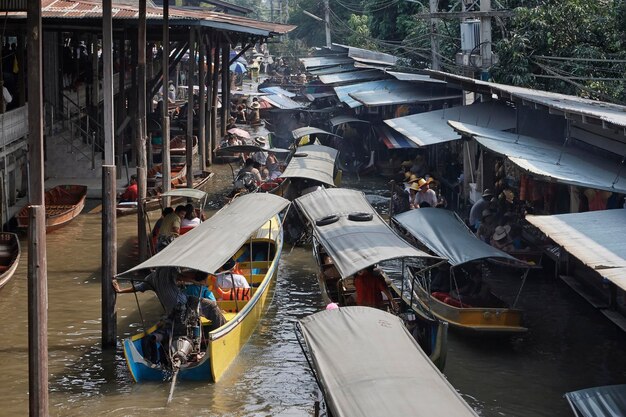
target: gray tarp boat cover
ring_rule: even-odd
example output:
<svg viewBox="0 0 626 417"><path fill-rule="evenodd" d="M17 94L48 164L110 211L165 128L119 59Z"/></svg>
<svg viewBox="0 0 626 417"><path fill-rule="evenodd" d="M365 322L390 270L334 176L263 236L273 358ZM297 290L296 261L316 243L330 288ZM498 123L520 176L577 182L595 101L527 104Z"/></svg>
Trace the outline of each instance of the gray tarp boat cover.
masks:
<svg viewBox="0 0 626 417"><path fill-rule="evenodd" d="M260 228L275 215L289 205L289 201L281 197L267 193L254 193L239 197L216 213L209 219L185 234L176 239L164 249L146 261L119 275L122 275L137 271L160 267L172 267L189 268L208 273L215 273L246 241L252 234Z"/></svg>
<svg viewBox="0 0 626 417"><path fill-rule="evenodd" d="M311 225L314 235L333 260L342 277L347 277L367 267L387 260L403 258L437 258L415 248L399 237L383 220L371 206L361 191L339 188L319 190L301 197L295 200L296 205L306 217ZM350 213L370 213L374 217L369 221L355 221L347 219ZM333 223L321 226L316 225L317 220L334 215L338 216L338 220Z"/></svg>
<svg viewBox="0 0 626 417"><path fill-rule="evenodd" d="M370 121L366 120L359 119L355 117L351 116L342 115L331 118L329 122L333 128L334 127L345 123L363 123L370 124Z"/></svg>
<svg viewBox="0 0 626 417"><path fill-rule="evenodd" d="M304 127L293 130L292 133L293 136L296 140L301 138L307 135L316 134L322 134L339 137L341 136L339 136L330 132L314 127L306 126L308 127Z"/></svg>
<svg viewBox="0 0 626 417"><path fill-rule="evenodd" d="M577 417L619 417L626 416L626 385L614 385L610 386L597 387L566 393L565 396Z"/></svg>
<svg viewBox="0 0 626 417"><path fill-rule="evenodd" d="M370 416L461 417L477 415L429 359L398 317L378 309L354 306L322 311L299 320L300 327L322 387L328 407L334 417Z"/></svg>
<svg viewBox="0 0 626 417"><path fill-rule="evenodd" d="M291 151L287 149L279 148L265 148L255 145L247 145L237 145L219 148L216 150L217 154L243 153L260 152L286 153L290 153Z"/></svg>
<svg viewBox="0 0 626 417"><path fill-rule="evenodd" d="M192 188L178 188L180 189L175 189L165 193L161 193L160 197L183 197L195 199L199 200L204 199L207 195L207 193L201 190L196 189Z"/></svg>
<svg viewBox="0 0 626 417"><path fill-rule="evenodd" d="M609 280L626 291L626 209L615 209L556 215L536 216L526 216L526 220L538 228L552 240L601 276Z"/></svg>
<svg viewBox="0 0 626 417"><path fill-rule="evenodd" d="M336 149L320 145L307 145L298 148L296 153L292 156L290 161L284 172L281 175L282 178L302 178L315 180L330 186L334 186L334 173L335 163L338 153Z"/></svg>
<svg viewBox="0 0 626 417"><path fill-rule="evenodd" d="M415 237L423 244L436 254L447 259L451 266L455 266L474 261L485 259L495 259L507 261L519 266L529 266L524 262L519 260L506 253L483 242L474 235L458 217L454 212L438 208L420 208L422 209L411 210L394 216L394 220Z"/></svg>

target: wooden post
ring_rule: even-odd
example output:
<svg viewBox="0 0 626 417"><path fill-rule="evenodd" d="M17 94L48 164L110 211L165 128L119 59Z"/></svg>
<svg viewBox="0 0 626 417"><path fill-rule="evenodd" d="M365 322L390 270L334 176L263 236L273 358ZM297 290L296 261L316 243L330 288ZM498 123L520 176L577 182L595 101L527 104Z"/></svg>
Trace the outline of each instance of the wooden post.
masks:
<svg viewBox="0 0 626 417"><path fill-rule="evenodd" d="M224 39L221 44L222 46L222 90L221 124L221 136L225 136L226 132L227 116L229 109L229 95L230 75L229 66L230 50L230 46L228 42Z"/></svg>
<svg viewBox="0 0 626 417"><path fill-rule="evenodd" d="M29 366L29 416L48 416L48 356L47 327L48 320L47 307L47 276L44 180L43 115L42 44L41 0L29 0L27 4L27 20L28 68L28 110L29 133L28 138L28 157L30 166L29 189L31 208L29 212L28 277L28 326Z"/></svg>
<svg viewBox="0 0 626 417"><path fill-rule="evenodd" d="M118 94L118 129L124 121L128 111L126 104L126 45L127 33L125 29L122 34L122 38L120 40L120 46L118 52L120 56L120 67L118 81L119 81ZM115 144L115 149L117 157L117 161L122 165L124 149L124 132L122 131L120 135L116 135L114 140Z"/></svg>
<svg viewBox="0 0 626 417"><path fill-rule="evenodd" d="M138 51L138 64L137 68L138 78L138 92L137 96L138 104L138 117L137 147L138 205L137 227L138 235L139 262L144 261L148 256L148 244L146 230L146 222L143 209L142 204L147 195L147 186L146 169L147 165L146 148L146 50L146 0L139 0L139 18L138 39L137 43ZM143 176L138 175L140 171L143 171Z"/></svg>
<svg viewBox="0 0 626 417"><path fill-rule="evenodd" d="M219 39L217 33L213 37L213 77L211 115L211 122L212 140L215 147L220 143L221 137L218 137L217 124L218 110L217 106L218 102L219 70L220 54Z"/></svg>
<svg viewBox="0 0 626 417"><path fill-rule="evenodd" d="M17 38L18 68L19 66L18 79L18 84L19 88L18 95L18 106L20 107L26 105L26 77L25 56L26 48L24 40L25 40L24 32L20 31Z"/></svg>
<svg viewBox="0 0 626 417"><path fill-rule="evenodd" d="M170 53L169 32L169 0L163 0L163 8L162 59L163 91L164 93L162 111L162 180L163 178L162 188L164 192L169 192L171 188L170 138L169 96L169 57ZM169 198L164 198L163 203L163 207L168 207L170 203Z"/></svg>
<svg viewBox="0 0 626 417"><path fill-rule="evenodd" d="M117 272L116 200L116 174L114 136L113 81L113 66L112 47L113 43L112 30L112 0L103 0L103 26L102 49L103 83L103 98L104 164L102 168L102 201L103 206L102 219L102 264L101 289L102 303L101 307L102 313L102 348L116 348L116 295L110 282Z"/></svg>
<svg viewBox="0 0 626 417"><path fill-rule="evenodd" d="M205 133L206 129L205 122L206 124L205 81L205 51L202 33L199 29L198 32L199 69L198 73L199 85L199 116L198 135L199 157L199 167L202 172L206 169L206 148Z"/></svg>
<svg viewBox="0 0 626 417"><path fill-rule="evenodd" d="M213 59L211 47L212 47L212 38L207 35L206 50L207 72L206 80L207 78L207 88L206 99L207 103L206 107L205 128L206 154L209 165L213 164L213 131L211 130L212 100L213 95L212 91L213 87Z"/></svg>
<svg viewBox="0 0 626 417"><path fill-rule="evenodd" d="M192 152L193 146L193 118L194 114L193 111L194 107L193 90L194 85L195 63L195 31L192 27L190 31L189 51L188 72L187 78L188 88L187 126L186 153L187 175L186 173L187 185L188 188L193 188L193 156Z"/></svg>

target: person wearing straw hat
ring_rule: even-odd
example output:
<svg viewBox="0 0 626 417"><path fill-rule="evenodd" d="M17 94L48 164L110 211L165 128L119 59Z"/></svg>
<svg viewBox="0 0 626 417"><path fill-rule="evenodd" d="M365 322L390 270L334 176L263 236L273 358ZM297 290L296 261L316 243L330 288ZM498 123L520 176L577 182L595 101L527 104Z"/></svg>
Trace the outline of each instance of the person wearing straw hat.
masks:
<svg viewBox="0 0 626 417"><path fill-rule="evenodd" d="M262 165L266 165L267 159L267 152L262 151L258 151L253 154L252 159ZM259 146L263 149L268 149L268 142L266 138L262 137L256 137L254 140L255 145Z"/></svg>
<svg viewBox="0 0 626 417"><path fill-rule="evenodd" d="M260 120L260 107L261 107L257 97L254 97L250 106L250 123L258 123Z"/></svg>
<svg viewBox="0 0 626 417"><path fill-rule="evenodd" d="M437 195L434 190L430 189L429 185L432 181L432 178L425 179L420 177L417 182L413 183L412 188L415 186L418 190L415 196L414 204L416 207L437 207Z"/></svg>
<svg viewBox="0 0 626 417"><path fill-rule="evenodd" d="M490 241L490 245L505 252L513 250L514 248L509 237L510 226L507 225L503 226L497 226L492 236Z"/></svg>

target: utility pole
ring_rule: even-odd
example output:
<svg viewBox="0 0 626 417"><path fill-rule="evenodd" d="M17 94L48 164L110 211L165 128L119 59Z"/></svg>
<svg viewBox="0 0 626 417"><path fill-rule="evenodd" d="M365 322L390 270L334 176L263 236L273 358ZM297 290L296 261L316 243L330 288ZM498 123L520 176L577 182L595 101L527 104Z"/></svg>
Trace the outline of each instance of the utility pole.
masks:
<svg viewBox="0 0 626 417"><path fill-rule="evenodd" d="M480 16L480 42L481 64L482 70L481 75L481 79L485 81L489 79L489 70L492 65L492 45L491 41L492 39L491 18L488 14L491 10L491 0L480 0L480 11L487 13Z"/></svg>
<svg viewBox="0 0 626 417"><path fill-rule="evenodd" d="M432 17L430 20L431 52L431 61L432 59L431 68L434 70L440 70L439 56L440 54L439 49L438 24L438 20ZM438 0L429 0L429 6L430 14L437 13L438 9Z"/></svg>
<svg viewBox="0 0 626 417"><path fill-rule="evenodd" d="M330 13L329 0L324 0L325 16L325 24L326 42L326 46L329 48L333 47L332 46L331 38L330 23Z"/></svg>

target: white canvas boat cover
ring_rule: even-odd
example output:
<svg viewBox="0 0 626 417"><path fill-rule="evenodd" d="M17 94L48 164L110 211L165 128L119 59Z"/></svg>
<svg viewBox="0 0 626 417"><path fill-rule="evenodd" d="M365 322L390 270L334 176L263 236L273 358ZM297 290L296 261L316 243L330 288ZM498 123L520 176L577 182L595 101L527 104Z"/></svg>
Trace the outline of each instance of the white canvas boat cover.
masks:
<svg viewBox="0 0 626 417"><path fill-rule="evenodd" d="M296 140L301 138L307 135L316 134L322 134L339 137L341 136L339 136L330 132L325 131L325 130L314 127L306 126L308 127L304 127L293 130L292 133L293 136Z"/></svg>
<svg viewBox="0 0 626 417"><path fill-rule="evenodd" d="M526 220L538 228L551 239L572 255L605 278L626 291L626 209L608 210L545 216L527 216Z"/></svg>
<svg viewBox="0 0 626 417"><path fill-rule="evenodd" d="M192 188L181 188L175 189L161 194L160 197L183 197L195 199L200 200L204 199L207 195L207 193L201 190Z"/></svg>
<svg viewBox="0 0 626 417"><path fill-rule="evenodd" d="M506 253L483 242L473 234L454 212L438 208L423 208L405 212L394 216L394 220L437 255L447 259L451 266L455 266L474 261L486 259L494 259L506 261L519 266L529 266L524 262L519 260Z"/></svg>
<svg viewBox="0 0 626 417"><path fill-rule="evenodd" d="M383 220L369 203L361 191L338 188L320 190L295 199L296 205L305 216L313 229L314 235L333 260L336 267L343 277L347 277L365 268L387 260L403 258L436 258L421 251L410 245L398 236ZM370 213L374 218L369 221L355 221L347 219L350 213ZM338 216L338 220L333 223L321 226L316 225L317 220L334 215Z"/></svg>
<svg viewBox="0 0 626 417"><path fill-rule="evenodd" d="M570 146L565 147L561 144L552 141L520 135L453 121L448 121L449 125L462 134L474 138L482 145L496 153L507 157L512 162L523 170L562 183L566 184L622 193L626 193L626 173L618 163L613 163L603 158L597 157L586 152Z"/></svg>
<svg viewBox="0 0 626 417"><path fill-rule="evenodd" d="M320 312L301 319L299 323L328 407L334 417L370 416L463 417L477 415L429 359L398 317L374 308L354 306Z"/></svg>
<svg viewBox="0 0 626 417"><path fill-rule="evenodd" d="M211 274L215 273L246 241L253 233L259 229L274 216L289 205L289 201L281 197L267 193L254 193L239 197L216 213L208 220L176 239L164 249L146 261L123 273L122 275L141 270L146 270L159 267L172 267L189 268Z"/></svg>
<svg viewBox="0 0 626 417"><path fill-rule="evenodd" d="M416 103L423 103L437 101L453 100L461 98L461 92L452 92L444 90L437 90L433 91L425 86L420 86L414 83L402 81L397 81L405 85L400 85L396 88L392 88L373 91L364 91L349 93L351 97L366 106L370 107Z"/></svg>
<svg viewBox="0 0 626 417"><path fill-rule="evenodd" d="M280 177L285 178L302 178L315 180L330 186L334 186L334 173L335 163L338 153L336 149L320 145L306 145L298 148L296 153L292 155L290 162Z"/></svg>
<svg viewBox="0 0 626 417"><path fill-rule="evenodd" d="M364 123L369 124L370 122L371 121L359 119L355 117L351 116L341 115L331 118L329 121L332 127L347 123Z"/></svg>
<svg viewBox="0 0 626 417"><path fill-rule="evenodd" d="M333 74L321 75L319 77L320 81L324 84L329 84L350 83L366 81L371 80L379 80L384 79L389 77L379 70L371 69L373 70L367 70L348 72L337 73Z"/></svg>
<svg viewBox="0 0 626 417"><path fill-rule="evenodd" d="M613 417L626 416L626 385L611 385L613 386L594 387L564 394L576 416L585 417Z"/></svg>
<svg viewBox="0 0 626 417"><path fill-rule="evenodd" d="M392 119L384 120L387 125L402 134L421 147L461 139L461 135L456 132L447 122L451 120L469 123L483 127L487 127L498 130L508 130L516 127L515 109L495 100L490 102L477 102L468 106L460 106L416 114Z"/></svg>

